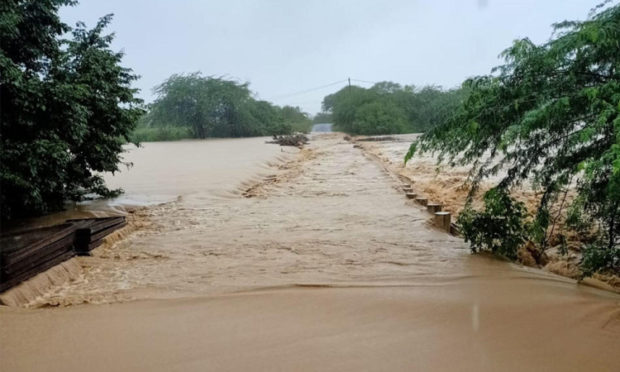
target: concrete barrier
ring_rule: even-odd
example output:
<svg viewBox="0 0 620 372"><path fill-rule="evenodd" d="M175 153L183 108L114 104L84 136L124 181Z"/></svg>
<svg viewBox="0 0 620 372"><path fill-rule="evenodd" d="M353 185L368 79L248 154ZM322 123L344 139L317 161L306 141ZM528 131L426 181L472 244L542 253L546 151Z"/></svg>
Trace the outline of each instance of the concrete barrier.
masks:
<svg viewBox="0 0 620 372"><path fill-rule="evenodd" d="M451 231L451 214L448 212L438 212L434 213L434 225L437 227L449 232Z"/></svg>
<svg viewBox="0 0 620 372"><path fill-rule="evenodd" d="M434 213L439 212L442 210L442 205L437 203L428 203L427 205L427 209L430 213Z"/></svg>

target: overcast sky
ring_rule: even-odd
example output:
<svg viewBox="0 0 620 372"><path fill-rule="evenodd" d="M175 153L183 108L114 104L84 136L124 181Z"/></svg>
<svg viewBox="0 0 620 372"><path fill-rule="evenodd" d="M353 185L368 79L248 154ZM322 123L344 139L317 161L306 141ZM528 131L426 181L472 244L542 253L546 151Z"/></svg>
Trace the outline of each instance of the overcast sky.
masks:
<svg viewBox="0 0 620 372"><path fill-rule="evenodd" d="M154 99L152 88L174 73L201 71L206 75L222 76L248 82L258 97L281 105L288 104L302 107L305 111L313 114L319 111L322 98L344 86L343 82L321 89L313 89L350 78L372 82L388 80L403 84L457 86L467 77L487 73L499 63L498 54L517 38L528 37L536 42L545 42L551 34L551 24L566 19L585 19L591 8L603 0L322 0L224 0L220 1L176 0L81 0L77 6L60 10L62 19L71 26L81 19L91 28L99 17L109 13L116 14L109 30L117 33L113 48L125 52L124 64L142 77L135 85L142 90L140 94L148 103ZM366 83L354 82L367 87Z"/></svg>

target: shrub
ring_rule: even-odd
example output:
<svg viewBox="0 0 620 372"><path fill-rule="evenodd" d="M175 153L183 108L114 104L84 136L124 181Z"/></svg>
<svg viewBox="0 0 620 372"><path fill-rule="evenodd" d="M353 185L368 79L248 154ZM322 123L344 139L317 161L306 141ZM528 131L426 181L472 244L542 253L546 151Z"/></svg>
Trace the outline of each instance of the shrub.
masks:
<svg viewBox="0 0 620 372"><path fill-rule="evenodd" d="M527 234L527 224L525 223L526 211L524 204L513 200L505 190L498 188L493 188L485 193L484 198L485 207L484 211L476 211L469 205L463 210L458 219L465 241L470 243L473 252L488 251L512 259L517 259L517 249L525 242Z"/></svg>

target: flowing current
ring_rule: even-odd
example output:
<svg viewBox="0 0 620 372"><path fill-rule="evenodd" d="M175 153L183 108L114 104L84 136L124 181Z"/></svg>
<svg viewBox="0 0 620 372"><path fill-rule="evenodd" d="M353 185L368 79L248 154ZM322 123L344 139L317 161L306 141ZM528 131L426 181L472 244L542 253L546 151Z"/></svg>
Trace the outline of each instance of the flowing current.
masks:
<svg viewBox="0 0 620 372"><path fill-rule="evenodd" d="M454 370L582 370L615 371L620 369L620 295L576 284L573 280L479 255L471 255L465 242L432 227L428 212L405 198L397 179L380 161L335 134L314 134L310 145L302 150L265 144L262 138L252 139L150 143L125 155L134 167L106 178L110 186L126 189L123 197L110 204L94 203L65 215L119 213L128 210L133 231L96 249L93 257L79 258L80 274L75 280L53 288L28 304L36 309L0 308L0 357L3 370L119 370Z"/></svg>

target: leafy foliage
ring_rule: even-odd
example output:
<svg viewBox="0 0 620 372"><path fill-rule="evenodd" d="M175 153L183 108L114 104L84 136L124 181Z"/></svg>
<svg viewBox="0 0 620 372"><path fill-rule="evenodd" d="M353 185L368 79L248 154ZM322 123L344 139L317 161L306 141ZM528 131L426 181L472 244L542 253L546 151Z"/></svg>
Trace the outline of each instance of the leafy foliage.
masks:
<svg viewBox="0 0 620 372"><path fill-rule="evenodd" d="M525 222L526 210L524 204L514 201L504 189L495 188L486 192L484 197L485 211L477 212L469 206L459 215L458 223L461 225L461 229L466 242L470 242L472 252L487 251L512 259L516 259L519 246L526 240L526 232L528 228Z"/></svg>
<svg viewBox="0 0 620 372"><path fill-rule="evenodd" d="M572 223L596 228L599 237L591 246L593 254L584 256L584 262L594 270L601 268L619 270L620 187L620 5L608 7L602 5L595 10L588 20L581 22L563 22L555 25L554 37L546 44L536 45L528 39L519 40L503 52L506 63L494 69L493 74L470 79L463 84L470 93L467 99L445 123L424 134L410 149L406 162L418 151L438 151L442 160L447 159L452 164L473 164L471 176L474 193L480 180L506 171L496 188L507 190L530 179L542 195L530 237L545 247L548 238L549 206L557 200L563 189L575 183L578 195L572 210L580 212L572 216ZM505 244L509 244L509 236L501 237ZM486 225L478 225L477 230L487 229Z"/></svg>
<svg viewBox="0 0 620 372"><path fill-rule="evenodd" d="M323 101L323 110L332 114L332 121L339 129L352 134L390 134L410 132L423 132L440 123L447 114L462 100L465 92L461 89L445 91L438 87L428 86L418 90L412 86L404 86L391 82L381 82L368 89L356 86L346 87L335 93L325 97Z"/></svg>
<svg viewBox="0 0 620 372"><path fill-rule="evenodd" d="M76 1L60 0L19 0L2 2L0 14L0 123L2 132L0 155L0 202L2 219L42 214L61 209L67 199L80 200L90 193L105 195L110 194L98 172L112 172L117 171L123 144L127 139L142 111L130 83L138 77L120 65L122 54L110 50L112 35L104 35L103 30L111 20L111 15L101 18L93 29L89 30L80 22L74 30L61 22L57 14L60 6L74 5ZM67 40L61 37L71 30L74 38Z"/></svg>
<svg viewBox="0 0 620 372"><path fill-rule="evenodd" d="M211 77L204 77L200 72L183 75L173 75L154 90L158 96L144 120L146 127L159 128L166 127L189 128L192 138L260 136L291 133L293 130L308 131L311 125L311 119L297 107L286 106L282 108L275 106L268 102L254 99L247 83L241 84L234 81Z"/></svg>
<svg viewBox="0 0 620 372"><path fill-rule="evenodd" d="M584 276L590 276L597 272L601 271L618 272L618 268L620 260L620 249L609 249L603 245L599 244L589 244L582 250L583 256L582 254L581 269Z"/></svg>
<svg viewBox="0 0 620 372"><path fill-rule="evenodd" d="M312 121L306 113L302 112L299 107L287 106L283 106L279 111L285 125L290 125L293 132L298 132L307 133L311 130L312 126Z"/></svg>

